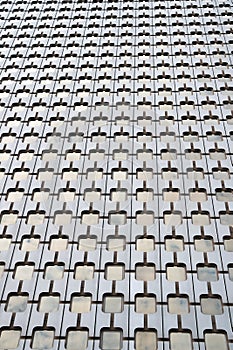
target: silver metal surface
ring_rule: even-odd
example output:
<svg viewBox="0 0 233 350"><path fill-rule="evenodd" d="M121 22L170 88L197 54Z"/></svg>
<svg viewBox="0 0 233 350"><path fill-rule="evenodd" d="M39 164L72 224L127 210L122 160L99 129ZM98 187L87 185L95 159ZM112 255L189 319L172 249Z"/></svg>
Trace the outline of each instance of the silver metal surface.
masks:
<svg viewBox="0 0 233 350"><path fill-rule="evenodd" d="M233 291L233 170L233 100L232 69L233 31L232 2L228 0L137 1L29 0L0 0L0 137L0 279L0 349L107 350L233 350Z"/></svg>

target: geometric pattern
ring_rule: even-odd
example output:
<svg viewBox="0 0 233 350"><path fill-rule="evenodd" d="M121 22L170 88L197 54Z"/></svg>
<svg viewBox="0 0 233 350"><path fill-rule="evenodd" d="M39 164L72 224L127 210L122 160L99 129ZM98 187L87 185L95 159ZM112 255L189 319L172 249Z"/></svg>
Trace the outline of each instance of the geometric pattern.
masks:
<svg viewBox="0 0 233 350"><path fill-rule="evenodd" d="M233 129L233 39L232 2L228 0L137 1L95 0L1 0L0 29L0 256L0 349L107 350L233 350Z"/></svg>

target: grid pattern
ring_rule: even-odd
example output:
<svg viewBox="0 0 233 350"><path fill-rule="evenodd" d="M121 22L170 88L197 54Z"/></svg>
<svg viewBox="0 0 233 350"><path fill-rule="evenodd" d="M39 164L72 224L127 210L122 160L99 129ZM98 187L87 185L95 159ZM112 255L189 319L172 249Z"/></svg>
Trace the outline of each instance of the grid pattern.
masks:
<svg viewBox="0 0 233 350"><path fill-rule="evenodd" d="M0 113L1 117L0 178L1 204L0 211L0 349L113 350L233 350L233 258L233 186L232 180L233 104L232 65L233 35L232 4L230 0L113 1L95 0L0 0Z"/></svg>

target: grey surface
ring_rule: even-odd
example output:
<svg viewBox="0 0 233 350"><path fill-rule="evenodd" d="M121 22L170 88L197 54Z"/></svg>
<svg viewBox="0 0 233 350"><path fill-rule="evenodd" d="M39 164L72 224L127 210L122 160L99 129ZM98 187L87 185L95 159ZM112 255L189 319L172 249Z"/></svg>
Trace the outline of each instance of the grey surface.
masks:
<svg viewBox="0 0 233 350"><path fill-rule="evenodd" d="M0 327L0 349L113 350L231 350L232 346L233 220L232 143L233 139L232 62L233 38L231 1L99 1L7 1L1 1L0 24L0 107L1 129L0 168L0 274L1 280Z"/></svg>

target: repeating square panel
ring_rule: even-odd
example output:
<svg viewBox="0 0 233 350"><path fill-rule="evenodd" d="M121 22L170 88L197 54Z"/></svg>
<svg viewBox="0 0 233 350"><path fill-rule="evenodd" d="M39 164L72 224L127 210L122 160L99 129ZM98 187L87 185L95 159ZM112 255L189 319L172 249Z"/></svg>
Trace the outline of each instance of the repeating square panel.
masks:
<svg viewBox="0 0 233 350"><path fill-rule="evenodd" d="M229 0L199 1L139 1L71 0L31 1L1 0L0 7L0 263L1 294L0 349L28 349L106 350L144 350L171 349L229 350L232 344L233 214L232 179L233 104L232 99L232 5Z"/></svg>

